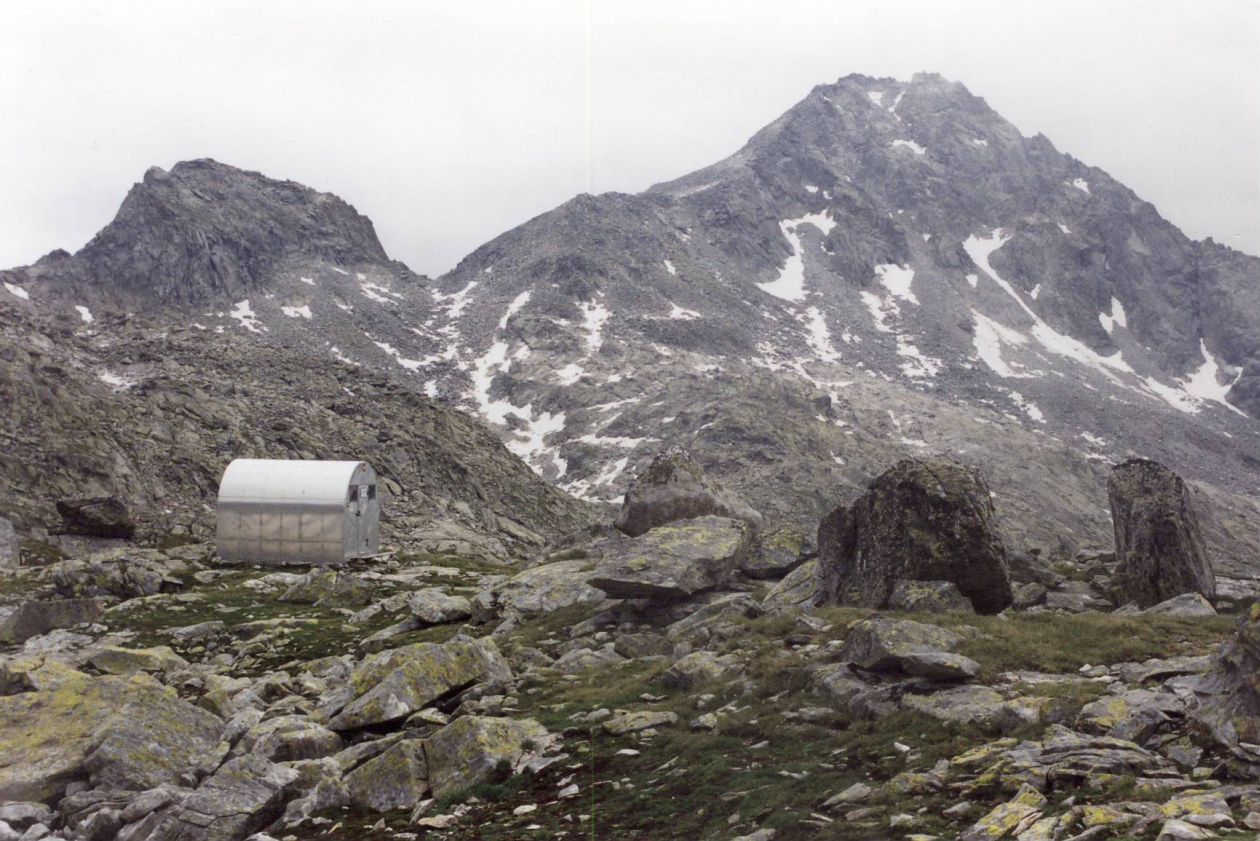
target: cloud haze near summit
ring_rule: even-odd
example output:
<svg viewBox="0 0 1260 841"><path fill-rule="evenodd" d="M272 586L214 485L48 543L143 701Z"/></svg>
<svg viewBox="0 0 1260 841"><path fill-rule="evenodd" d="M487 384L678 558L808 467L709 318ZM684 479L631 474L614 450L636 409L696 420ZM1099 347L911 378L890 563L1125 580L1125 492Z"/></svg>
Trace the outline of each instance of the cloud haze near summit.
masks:
<svg viewBox="0 0 1260 841"><path fill-rule="evenodd" d="M1260 1L1232 0L1195 4L1178 0L1007 2L688 2L585 0L506 2L143 2L10 4L0 22L0 267L24 264L55 248L78 249L111 218L125 193L147 168L203 156L339 194L373 219L387 251L421 273L440 274L481 243L583 191L636 191L716 162L819 85L851 73L906 78L923 69L962 82L1026 134L1045 133L1059 149L1114 175L1195 239L1206 237L1260 255Z"/></svg>

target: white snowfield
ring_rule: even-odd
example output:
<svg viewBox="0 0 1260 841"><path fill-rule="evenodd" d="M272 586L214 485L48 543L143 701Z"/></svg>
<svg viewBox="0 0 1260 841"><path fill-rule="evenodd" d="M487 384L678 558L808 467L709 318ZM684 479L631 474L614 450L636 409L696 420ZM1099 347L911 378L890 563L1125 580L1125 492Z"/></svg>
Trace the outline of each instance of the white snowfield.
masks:
<svg viewBox="0 0 1260 841"><path fill-rule="evenodd" d="M918 305L919 301L913 292L912 285L914 277L914 272L911 268L894 264L882 264L875 267L875 272L883 286L894 296L902 300Z"/></svg>
<svg viewBox="0 0 1260 841"><path fill-rule="evenodd" d="M29 301L30 297L29 292L23 288L7 282L4 282L4 286L7 291L20 299Z"/></svg>
<svg viewBox="0 0 1260 841"><path fill-rule="evenodd" d="M282 314L290 318L299 318L308 320L312 318L312 313L309 305L304 305L300 306L281 306Z"/></svg>
<svg viewBox="0 0 1260 841"><path fill-rule="evenodd" d="M93 315L88 307L83 305L77 305L74 307L83 323L89 324L93 323L94 319Z"/></svg>
<svg viewBox="0 0 1260 841"><path fill-rule="evenodd" d="M257 333L264 332L267 328L258 320L256 315L252 309L249 299L245 299L236 303L233 310L229 314L230 317L237 320L241 326L250 332Z"/></svg>
<svg viewBox="0 0 1260 841"><path fill-rule="evenodd" d="M780 228L792 248L792 253L788 258L777 279L766 283L757 284L762 290L783 300L794 302L803 301L806 296L802 245L798 231L799 226L810 223L825 236L835 227L835 222L830 216L828 211L822 213L808 214L796 219L784 220L780 221Z"/></svg>

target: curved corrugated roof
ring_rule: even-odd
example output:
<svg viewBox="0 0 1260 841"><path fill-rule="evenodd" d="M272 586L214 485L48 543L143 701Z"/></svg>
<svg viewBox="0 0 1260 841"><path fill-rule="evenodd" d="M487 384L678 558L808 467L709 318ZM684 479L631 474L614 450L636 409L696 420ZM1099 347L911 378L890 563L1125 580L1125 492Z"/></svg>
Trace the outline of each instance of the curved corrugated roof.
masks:
<svg viewBox="0 0 1260 841"><path fill-rule="evenodd" d="M350 480L358 468L367 464L362 461L339 461L235 459L226 468L219 487L219 499L223 501L244 502L275 502L292 501L310 503L344 504Z"/></svg>

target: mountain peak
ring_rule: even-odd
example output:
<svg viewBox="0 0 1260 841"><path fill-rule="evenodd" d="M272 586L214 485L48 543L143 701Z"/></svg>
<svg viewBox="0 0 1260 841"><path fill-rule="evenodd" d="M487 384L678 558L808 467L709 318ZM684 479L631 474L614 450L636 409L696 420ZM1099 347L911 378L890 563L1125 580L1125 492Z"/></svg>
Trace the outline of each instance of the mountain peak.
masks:
<svg viewBox="0 0 1260 841"><path fill-rule="evenodd" d="M266 283L272 269L289 255L347 263L390 263L370 220L334 194L319 192L292 181L282 181L206 158L178 162L169 171L151 166L127 194L113 220L71 258L32 266L28 274L71 285L92 297L103 295L146 303L189 304L237 298Z"/></svg>

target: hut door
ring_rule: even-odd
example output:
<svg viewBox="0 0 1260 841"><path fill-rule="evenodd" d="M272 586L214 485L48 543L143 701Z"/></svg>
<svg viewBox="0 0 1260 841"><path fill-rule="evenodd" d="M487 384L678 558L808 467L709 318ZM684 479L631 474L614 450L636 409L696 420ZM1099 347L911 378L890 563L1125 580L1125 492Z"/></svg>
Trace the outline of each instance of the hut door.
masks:
<svg viewBox="0 0 1260 841"><path fill-rule="evenodd" d="M364 503L361 497L361 487L353 483L349 488L346 517L346 546L357 549L361 541L362 527L362 512Z"/></svg>

